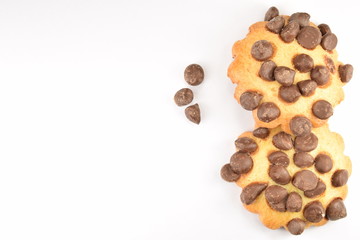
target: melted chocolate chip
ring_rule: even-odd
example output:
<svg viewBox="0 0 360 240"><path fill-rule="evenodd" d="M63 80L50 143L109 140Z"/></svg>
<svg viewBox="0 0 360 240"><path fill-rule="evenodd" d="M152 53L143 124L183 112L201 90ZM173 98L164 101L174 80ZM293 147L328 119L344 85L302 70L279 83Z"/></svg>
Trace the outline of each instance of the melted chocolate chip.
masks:
<svg viewBox="0 0 360 240"><path fill-rule="evenodd" d="M311 70L311 75L310 75L312 80L316 81L316 83L320 86L324 85L329 81L330 77L330 73L328 68L324 66L317 66Z"/></svg>
<svg viewBox="0 0 360 240"><path fill-rule="evenodd" d="M256 142L252 139L248 137L240 137L235 141L235 145L237 148L239 152L244 153L251 153L257 150L258 146Z"/></svg>
<svg viewBox="0 0 360 240"><path fill-rule="evenodd" d="M280 32L285 24L285 20L282 16L278 16L270 20L266 25L266 27L269 31L277 34L280 33Z"/></svg>
<svg viewBox="0 0 360 240"><path fill-rule="evenodd" d="M292 86L284 87L286 86L281 86L279 89L279 97L286 102L291 103L293 103L297 101L301 95L300 90L299 90L297 85L290 85Z"/></svg>
<svg viewBox="0 0 360 240"><path fill-rule="evenodd" d="M307 13L302 12L298 12L293 14L292 14L289 19L289 21L295 21L299 23L300 27L304 27L309 25L309 23L310 15Z"/></svg>
<svg viewBox="0 0 360 240"><path fill-rule="evenodd" d="M305 117L299 116L292 118L289 125L290 125L290 128L293 134L297 136L300 136L311 133L312 125L309 119Z"/></svg>
<svg viewBox="0 0 360 240"><path fill-rule="evenodd" d="M269 175L273 181L279 184L283 185L287 184L291 181L291 177L285 167L277 165L271 165L269 168Z"/></svg>
<svg viewBox="0 0 360 240"><path fill-rule="evenodd" d="M243 108L250 111L255 109L259 106L261 99L262 101L263 96L259 93L251 91L249 91L242 93L242 95L240 97L240 103Z"/></svg>
<svg viewBox="0 0 360 240"><path fill-rule="evenodd" d="M334 199L328 206L326 210L326 215L327 219L334 221L345 217L347 216L347 213L346 208L342 200L343 199L338 198L336 199Z"/></svg>
<svg viewBox="0 0 360 240"><path fill-rule="evenodd" d="M297 212L301 211L302 205L302 198L299 194L295 192L291 192L288 197L287 199L286 206L287 211L292 212Z"/></svg>
<svg viewBox="0 0 360 240"><path fill-rule="evenodd" d="M192 64L188 66L187 66L184 72L184 76L185 80L189 85L196 86L202 83L204 79L204 71L202 67L200 65L196 64Z"/></svg>
<svg viewBox="0 0 360 240"><path fill-rule="evenodd" d="M318 143L318 138L312 133L296 137L295 140L294 145L296 150L300 152L309 152L313 150L317 147Z"/></svg>
<svg viewBox="0 0 360 240"><path fill-rule="evenodd" d="M298 235L302 234L304 230L306 225L305 221L302 220L298 218L295 218L288 222L287 227L288 231L292 234L294 235Z"/></svg>
<svg viewBox="0 0 360 240"><path fill-rule="evenodd" d="M248 154L244 153L237 152L233 154L230 160L230 165L234 172L241 174L244 174L248 172L252 169L253 165L253 161L252 159Z"/></svg>
<svg viewBox="0 0 360 240"><path fill-rule="evenodd" d="M325 55L324 58L325 64L327 68L328 68L331 73L334 73L336 69L335 70L335 65L332 59L329 57Z"/></svg>
<svg viewBox="0 0 360 240"><path fill-rule="evenodd" d="M325 154L318 154L315 159L315 167L318 172L322 173L326 173L330 171L332 169L333 165L332 159L327 155Z"/></svg>
<svg viewBox="0 0 360 240"><path fill-rule="evenodd" d="M274 73L275 80L279 82L281 85L286 86L291 86L294 81L295 73L295 71L287 67L283 66L280 66L275 68Z"/></svg>
<svg viewBox="0 0 360 240"><path fill-rule="evenodd" d="M349 64L345 64L347 65L340 65L339 68L339 73L341 81L345 83L349 82L351 80L353 73L353 66Z"/></svg>
<svg viewBox="0 0 360 240"><path fill-rule="evenodd" d="M312 190L317 186L318 180L317 176L312 172L308 170L301 170L295 174L292 181L293 185L303 191Z"/></svg>
<svg viewBox="0 0 360 240"><path fill-rule="evenodd" d="M300 26L298 22L292 21L290 21L281 31L280 36L283 41L287 43L289 43L293 41L296 37L298 34L300 30Z"/></svg>
<svg viewBox="0 0 360 240"><path fill-rule="evenodd" d="M188 119L192 122L198 124L199 124L201 120L200 109L198 104L193 104L195 105L188 106L185 110L185 114Z"/></svg>
<svg viewBox="0 0 360 240"><path fill-rule="evenodd" d="M263 62L260 68L259 75L262 79L269 81L273 81L275 80L274 75L274 71L276 67L276 65L273 61L269 60L264 62Z"/></svg>
<svg viewBox="0 0 360 240"><path fill-rule="evenodd" d="M302 96L306 96L304 97L311 96L315 92L317 85L317 83L315 81L311 80L305 80L297 83L297 85Z"/></svg>
<svg viewBox="0 0 360 240"><path fill-rule="evenodd" d="M273 6L269 8L265 15L264 21L269 21L274 18L278 16L279 14L279 12L277 8Z"/></svg>
<svg viewBox="0 0 360 240"><path fill-rule="evenodd" d="M322 24L318 25L318 27L322 35L324 35L328 33L331 33L331 31L330 27L326 24Z"/></svg>
<svg viewBox="0 0 360 240"><path fill-rule="evenodd" d="M253 58L259 61L263 61L267 60L272 57L273 53L273 48L271 44L271 43L266 40L259 40L253 44L251 51L251 56L252 54Z"/></svg>
<svg viewBox="0 0 360 240"><path fill-rule="evenodd" d="M344 169L340 170L337 170L332 176L331 181L333 186L335 187L339 187L343 186L347 183L348 177L348 171Z"/></svg>
<svg viewBox="0 0 360 240"><path fill-rule="evenodd" d="M260 127L258 128L253 131L253 136L254 136L258 138L264 139L268 137L270 133L270 130L268 128Z"/></svg>
<svg viewBox="0 0 360 240"><path fill-rule="evenodd" d="M310 26L304 26L300 31L297 36L297 40L299 44L303 47L307 49L313 49L318 45L320 44L322 35L321 34L320 30L314 27Z"/></svg>
<svg viewBox="0 0 360 240"><path fill-rule="evenodd" d="M289 150L293 148L293 142L290 134L285 133L285 132L282 131L274 135L272 141L273 145L279 149L284 150Z"/></svg>
<svg viewBox="0 0 360 240"><path fill-rule="evenodd" d="M246 205L248 205L254 202L258 196L262 193L267 186L267 184L265 183L252 183L243 188L242 192L240 196L241 201Z"/></svg>
<svg viewBox="0 0 360 240"><path fill-rule="evenodd" d="M187 88L183 88L176 92L174 99L175 103L179 106L183 106L187 105L192 102L193 98L193 93L191 89Z"/></svg>
<svg viewBox="0 0 360 240"><path fill-rule="evenodd" d="M325 211L322 205L319 201L315 201L308 203L305 207L303 212L305 219L309 221L310 222L315 223L319 222L324 218L325 212Z"/></svg>
<svg viewBox="0 0 360 240"><path fill-rule="evenodd" d="M285 212L286 210L286 202L288 194L286 189L280 186L276 185L271 185L273 186L269 186L265 191L265 197L267 201L271 208L277 211L281 212Z"/></svg>
<svg viewBox="0 0 360 240"><path fill-rule="evenodd" d="M326 119L327 119L333 115L333 109L331 104L325 100L320 100L316 102L315 102L312 107L312 112L317 118L325 120Z"/></svg>
<svg viewBox="0 0 360 240"><path fill-rule="evenodd" d="M310 72L314 65L314 61L313 60L309 55L305 54L300 54L296 56L295 56L292 61L295 68L301 72Z"/></svg>
<svg viewBox="0 0 360 240"><path fill-rule="evenodd" d="M257 116L259 119L260 120L264 122L270 122L274 120L280 116L280 109L274 103L270 102L263 102L265 103L261 103L257 111Z"/></svg>
<svg viewBox="0 0 360 240"><path fill-rule="evenodd" d="M231 164L225 164L221 169L221 176L225 181L232 182L236 181L240 178L240 174L233 171L230 165Z"/></svg>
<svg viewBox="0 0 360 240"><path fill-rule="evenodd" d="M272 152L268 157L268 159L271 164L280 166L287 167L289 164L289 160L288 155L281 151L274 151L276 152Z"/></svg>
<svg viewBox="0 0 360 240"><path fill-rule="evenodd" d="M310 190L304 191L304 195L309 198L311 198L316 197L320 195L324 192L325 192L326 188L326 186L323 181L322 182L319 178L317 186L314 189Z"/></svg>
<svg viewBox="0 0 360 240"><path fill-rule="evenodd" d="M305 152L299 152L295 153L293 158L294 162L294 163L297 167L302 168L310 167L314 162L314 158L309 154Z"/></svg>
<svg viewBox="0 0 360 240"><path fill-rule="evenodd" d="M331 51L336 48L338 40L335 34L331 33L326 33L322 38L321 42L321 46L326 50Z"/></svg>

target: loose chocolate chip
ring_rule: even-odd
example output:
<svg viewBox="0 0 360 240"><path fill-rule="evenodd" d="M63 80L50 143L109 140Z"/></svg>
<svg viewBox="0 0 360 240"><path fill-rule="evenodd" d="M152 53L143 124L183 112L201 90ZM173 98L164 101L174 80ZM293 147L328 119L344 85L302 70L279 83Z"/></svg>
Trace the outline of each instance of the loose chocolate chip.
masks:
<svg viewBox="0 0 360 240"><path fill-rule="evenodd" d="M325 64L327 68L328 68L331 73L334 73L335 71L335 65L332 59L329 57L325 55L324 58Z"/></svg>
<svg viewBox="0 0 360 240"><path fill-rule="evenodd" d="M346 208L342 200L343 199L338 198L336 199L334 199L328 206L326 210L326 217L330 220L334 221L345 217L347 216L347 213Z"/></svg>
<svg viewBox="0 0 360 240"><path fill-rule="evenodd" d="M279 15L279 12L277 8L273 6L274 7L270 7L266 13L265 16L264 21L269 21L275 17Z"/></svg>
<svg viewBox="0 0 360 240"><path fill-rule="evenodd" d="M259 61L263 61L267 60L272 57L273 53L273 48L271 44L271 43L266 40L259 40L253 44L251 51L251 56L252 54L253 58Z"/></svg>
<svg viewBox="0 0 360 240"><path fill-rule="evenodd" d="M281 16L277 16L271 20L266 24L266 28L271 32L278 34L279 34L281 30L285 24L285 19Z"/></svg>
<svg viewBox="0 0 360 240"><path fill-rule="evenodd" d="M315 91L317 86L317 83L315 81L311 80L305 80L297 83L297 85L300 91L301 95L307 97L307 96L311 96Z"/></svg>
<svg viewBox="0 0 360 240"><path fill-rule="evenodd" d="M288 222L287 227L288 231L292 234L294 235L298 235L302 234L304 230L306 225L305 221L302 220L298 218L295 218Z"/></svg>
<svg viewBox="0 0 360 240"><path fill-rule="evenodd" d="M288 155L281 151L274 151L276 152L272 152L268 157L268 159L271 164L280 166L287 167L289 164L289 160Z"/></svg>
<svg viewBox="0 0 360 240"><path fill-rule="evenodd" d="M317 118L325 120L326 119L327 119L333 115L333 109L331 104L325 100L320 100L316 102L315 102L312 107L312 112Z"/></svg>
<svg viewBox="0 0 360 240"><path fill-rule="evenodd" d="M192 64L188 66L187 66L184 72L184 76L185 80L189 85L196 86L202 83L204 79L204 71L202 67L200 65L196 64Z"/></svg>
<svg viewBox="0 0 360 240"><path fill-rule="evenodd" d="M317 186L312 190L310 190L304 191L304 195L309 198L317 197L318 196L322 194L326 189L326 186L319 178Z"/></svg>
<svg viewBox="0 0 360 240"><path fill-rule="evenodd" d="M267 186L267 184L265 183L252 183L243 188L242 192L240 196L241 202L247 205L248 205L255 201L255 200L264 190Z"/></svg>
<svg viewBox="0 0 360 240"><path fill-rule="evenodd" d="M321 46L326 50L331 51L336 48L338 40L337 39L336 35L332 33L326 33L322 38L321 42Z"/></svg>
<svg viewBox="0 0 360 240"><path fill-rule="evenodd" d="M250 91L249 91L242 93L242 95L240 97L240 103L243 108L250 111L256 109L259 105L260 102L263 97L262 95L256 92Z"/></svg>
<svg viewBox="0 0 360 240"><path fill-rule="evenodd" d="M301 211L302 205L302 197L296 192L291 192L288 197L287 199L286 206L287 211L292 212L297 212Z"/></svg>
<svg viewBox="0 0 360 240"><path fill-rule="evenodd" d="M175 103L179 106L184 106L192 102L193 98L193 93L191 89L187 88L183 88L176 92L174 99Z"/></svg>
<svg viewBox="0 0 360 240"><path fill-rule="evenodd" d="M326 173L330 171L332 169L333 165L332 159L327 155L325 154L318 154L315 159L315 167L318 172L322 173Z"/></svg>
<svg viewBox="0 0 360 240"><path fill-rule="evenodd" d="M275 68L274 73L275 80L279 82L281 85L286 86L291 86L294 81L295 73L295 71L287 67L283 66L280 66Z"/></svg>
<svg viewBox="0 0 360 240"><path fill-rule="evenodd" d="M324 66L317 66L311 70L311 75L310 75L312 80L316 81L317 84L321 86L322 85L324 85L329 81L330 77L330 73L328 68Z"/></svg>
<svg viewBox="0 0 360 240"><path fill-rule="evenodd" d="M303 214L304 214L305 219L309 221L310 222L315 223L319 222L324 218L325 212L325 211L322 205L319 201L314 201L309 203L305 206Z"/></svg>
<svg viewBox="0 0 360 240"><path fill-rule="evenodd" d="M313 49L318 45L320 44L322 35L319 29L311 26L304 26L306 27L302 28L297 36L297 40L299 44L303 47L307 49Z"/></svg>
<svg viewBox="0 0 360 240"><path fill-rule="evenodd" d="M195 105L188 106L185 110L185 114L188 119L192 122L198 124L199 124L201 120L200 109L198 104L193 104Z"/></svg>
<svg viewBox="0 0 360 240"><path fill-rule="evenodd" d="M221 169L221 176L224 180L228 182L232 182L236 181L240 178L240 174L233 171L230 165L231 164L225 164Z"/></svg>
<svg viewBox="0 0 360 240"><path fill-rule="evenodd" d="M280 98L286 102L291 103L293 103L297 101L301 95L300 90L299 90L297 85L290 85L292 86L284 87L286 86L281 86L279 89L279 94Z"/></svg>
<svg viewBox="0 0 360 240"><path fill-rule="evenodd" d="M322 24L318 25L318 27L322 35L324 35L328 33L331 33L331 31L330 27L326 24Z"/></svg>
<svg viewBox="0 0 360 240"><path fill-rule="evenodd" d="M294 164L298 167L303 168L310 167L314 162L314 158L309 154L305 152L298 152L294 154L293 161L294 159Z"/></svg>
<svg viewBox="0 0 360 240"><path fill-rule="evenodd" d="M347 65L340 65L339 68L339 73L341 81L345 83L349 82L351 80L353 73L353 66L349 64L345 64Z"/></svg>
<svg viewBox="0 0 360 240"><path fill-rule="evenodd" d="M281 39L285 42L288 43L292 42L296 37L298 34L300 30L300 26L298 22L292 21L290 21L282 30L280 34Z"/></svg>
<svg viewBox="0 0 360 240"><path fill-rule="evenodd" d="M234 172L241 174L243 174L248 172L252 169L253 165L253 161L251 157L247 154L245 153L237 152L233 154L230 160L230 165Z"/></svg>
<svg viewBox="0 0 360 240"><path fill-rule="evenodd" d="M264 139L268 137L270 133L270 130L268 128L260 127L258 128L253 131L253 136L254 136L258 138Z"/></svg>
<svg viewBox="0 0 360 240"><path fill-rule="evenodd" d="M258 146L256 142L252 139L248 137L240 137L235 141L235 145L237 148L239 152L244 153L251 153L257 150Z"/></svg>
<svg viewBox="0 0 360 240"><path fill-rule="evenodd" d="M273 81L275 80L274 75L274 71L276 67L276 65L273 61L269 60L264 62L263 62L260 68L259 75L262 79L269 81Z"/></svg>
<svg viewBox="0 0 360 240"><path fill-rule="evenodd" d="M271 165L269 168L269 175L273 181L279 184L284 185L288 184L291 180L291 177L285 167L277 165Z"/></svg>
<svg viewBox="0 0 360 240"><path fill-rule="evenodd" d="M344 169L340 170L337 170L332 176L331 182L334 187L339 187L343 186L347 183L348 177L348 171Z"/></svg>
<svg viewBox="0 0 360 240"><path fill-rule="evenodd" d="M309 119L305 117L299 116L295 116L297 117L292 118L289 125L290 125L290 128L293 134L297 136L301 136L307 134L309 134L311 131L312 125Z"/></svg>
<svg viewBox="0 0 360 240"><path fill-rule="evenodd" d="M272 141L273 145L279 149L284 150L289 150L293 148L293 142L290 134L285 133L285 132L282 131L274 135Z"/></svg>
<svg viewBox="0 0 360 240"><path fill-rule="evenodd" d="M261 121L266 122L270 122L274 120L280 116L280 109L274 103L270 102L263 102L265 103L261 103L257 111L257 116Z"/></svg>
<svg viewBox="0 0 360 240"><path fill-rule="evenodd" d="M318 180L317 176L312 172L308 170L301 170L295 174L292 181L293 185L303 191L312 190L317 186Z"/></svg>
<svg viewBox="0 0 360 240"><path fill-rule="evenodd" d="M281 212L285 212L286 210L286 202L288 194L286 189L280 186L276 185L272 185L265 190L265 197L267 201L271 208L277 211Z"/></svg>
<svg viewBox="0 0 360 240"><path fill-rule="evenodd" d="M305 54L300 54L296 56L295 56L292 61L295 68L301 72L310 72L314 65L314 61L313 60L309 55Z"/></svg>
<svg viewBox="0 0 360 240"><path fill-rule="evenodd" d="M313 150L317 147L318 143L318 138L312 133L296 137L295 140L294 144L295 148L298 152L309 152Z"/></svg>
<svg viewBox="0 0 360 240"><path fill-rule="evenodd" d="M289 19L289 21L295 21L299 23L300 27L304 27L309 25L309 23L310 15L307 13L302 12L298 12L293 14L292 14Z"/></svg>

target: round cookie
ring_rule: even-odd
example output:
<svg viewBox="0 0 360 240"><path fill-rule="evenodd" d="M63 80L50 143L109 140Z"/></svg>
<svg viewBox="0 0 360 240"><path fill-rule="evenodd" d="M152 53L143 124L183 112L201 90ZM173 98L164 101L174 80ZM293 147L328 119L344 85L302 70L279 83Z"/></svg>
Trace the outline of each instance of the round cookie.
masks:
<svg viewBox="0 0 360 240"><path fill-rule="evenodd" d="M324 125L300 136L285 133L280 127L272 129L257 128L252 132L244 132L236 141L237 152L231 157L230 164L226 164L221 171L223 179L230 182L234 182L243 189L240 199L247 210L259 214L259 218L266 227L273 229L283 227L293 234L301 234L305 228L313 225L318 226L325 224L329 220L336 220L346 216L346 209L343 201L347 194L347 180L351 173L351 160L343 154L344 148L342 137L338 134L330 131L327 124ZM262 134L257 134L261 130Z"/></svg>

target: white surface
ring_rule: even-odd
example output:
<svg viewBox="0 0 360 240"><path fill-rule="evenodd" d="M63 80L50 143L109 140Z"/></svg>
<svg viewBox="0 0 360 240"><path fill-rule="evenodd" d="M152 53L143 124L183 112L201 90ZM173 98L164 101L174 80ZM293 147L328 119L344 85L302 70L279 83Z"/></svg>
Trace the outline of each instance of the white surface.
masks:
<svg viewBox="0 0 360 240"><path fill-rule="evenodd" d="M244 210L239 200L240 188L220 180L219 171L234 151L233 141L241 133L253 127L251 114L241 109L233 98L234 87L225 74L231 61L231 47L235 41L244 37L250 24L263 19L266 10L272 5L278 6L282 14L290 14L297 11L308 11L316 23L327 22L338 36L340 59L359 68L359 41L355 34L358 24L349 20L358 18L359 8L356 1L259 1L144 1L73 0L31 1L0 1L0 239L154 239L158 240L197 239L290 239L295 238L283 230L272 231L262 226L257 216ZM331 120L331 129L341 133L346 142L346 153L353 159L353 174L349 181L350 192L346 202L348 218L319 228L306 230L300 239L353 239L360 236L358 228L360 211L358 186L360 182L358 143L359 130L358 123L359 84L357 70L353 79L345 88L346 99L336 110ZM206 78L202 86L192 87L202 112L202 122L198 127L185 119L183 109L173 104L173 95L179 89L187 86L183 79L183 70L188 64L196 62L204 66Z"/></svg>

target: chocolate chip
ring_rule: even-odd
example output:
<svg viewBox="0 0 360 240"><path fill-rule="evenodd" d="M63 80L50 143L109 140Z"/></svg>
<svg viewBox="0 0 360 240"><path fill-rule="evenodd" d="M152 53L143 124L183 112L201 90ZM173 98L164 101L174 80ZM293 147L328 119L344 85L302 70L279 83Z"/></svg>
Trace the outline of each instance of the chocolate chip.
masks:
<svg viewBox="0 0 360 240"><path fill-rule="evenodd" d="M204 71L202 67L200 65L196 64L192 64L188 66L187 66L184 72L184 76L185 80L189 85L196 86L202 83L204 79Z"/></svg>
<svg viewBox="0 0 360 240"><path fill-rule="evenodd" d="M195 105L188 106L185 110L185 114L188 119L192 122L198 124L199 124L201 120L200 109L198 104L193 104Z"/></svg>
<svg viewBox="0 0 360 240"><path fill-rule="evenodd" d="M237 148L239 152L244 153L251 153L257 150L258 146L256 142L252 139L248 137L240 137L235 141L235 145Z"/></svg>
<svg viewBox="0 0 360 240"><path fill-rule="evenodd" d="M272 57L273 53L273 48L271 44L271 43L266 40L259 40L253 44L251 51L251 56L252 54L253 58L259 61L263 61L267 60Z"/></svg>
<svg viewBox="0 0 360 240"><path fill-rule="evenodd" d="M286 202L288 194L286 189L280 186L276 185L271 185L273 186L269 186L265 191L265 197L267 201L271 208L277 211L281 212L285 212L286 210Z"/></svg>
<svg viewBox="0 0 360 240"><path fill-rule="evenodd" d="M268 128L260 127L258 128L253 131L253 136L254 136L258 138L264 139L268 137L270 133L270 130Z"/></svg>
<svg viewBox="0 0 360 240"><path fill-rule="evenodd" d="M295 73L295 71L287 67L283 66L280 66L275 68L274 73L275 80L279 82L281 85L286 86L291 86L294 81Z"/></svg>
<svg viewBox="0 0 360 240"><path fill-rule="evenodd" d="M281 16L276 16L276 17L269 21L266 25L266 27L269 31L277 34L280 33L280 32L285 24L285 19Z"/></svg>
<svg viewBox="0 0 360 240"><path fill-rule="evenodd" d="M325 192L326 188L326 186L319 178L317 186L314 189L310 190L304 191L304 195L309 198L311 198L316 197L320 195L324 192Z"/></svg>
<svg viewBox="0 0 360 240"><path fill-rule="evenodd" d="M293 142L291 137L292 136L288 134L282 131L274 135L272 141L273 145L279 149L284 150L289 150L293 148Z"/></svg>
<svg viewBox="0 0 360 240"><path fill-rule="evenodd" d="M289 21L295 21L299 23L300 27L304 27L309 25L309 23L310 15L307 13L302 12L298 12L293 14L292 14L289 19Z"/></svg>
<svg viewBox="0 0 360 240"><path fill-rule="evenodd" d="M287 199L286 206L287 211L292 212L297 212L301 211L302 205L302 197L296 192L291 192L288 197Z"/></svg>
<svg viewBox="0 0 360 240"><path fill-rule="evenodd" d="M326 33L322 38L321 42L321 46L326 50L331 51L336 48L338 40L337 39L336 35L332 33Z"/></svg>
<svg viewBox="0 0 360 240"><path fill-rule="evenodd" d="M321 86L322 85L324 85L329 81L330 77L330 73L328 68L324 66L316 66L316 67L312 69L311 74L311 76L310 74L312 80L316 81L317 84Z"/></svg>
<svg viewBox="0 0 360 240"><path fill-rule="evenodd" d="M291 103L293 103L297 101L301 95L300 90L299 90L297 85L290 85L292 86L284 87L286 86L281 86L279 89L279 97L286 102Z"/></svg>
<svg viewBox="0 0 360 240"><path fill-rule="evenodd" d="M315 81L311 80L305 80L298 82L297 85L302 96L306 96L304 97L310 96L315 92L317 85L317 83Z"/></svg>
<svg viewBox="0 0 360 240"><path fill-rule="evenodd" d="M285 42L288 43L292 42L296 37L298 34L300 30L300 26L298 22L292 21L290 21L282 30L280 34L281 39Z"/></svg>
<svg viewBox="0 0 360 240"><path fill-rule="evenodd" d="M314 162L314 158L309 154L305 152L298 152L294 154L293 161L294 159L294 164L298 167L303 168L310 167Z"/></svg>
<svg viewBox="0 0 360 240"><path fill-rule="evenodd" d="M234 172L242 174L249 172L252 169L253 165L253 161L251 157L248 154L244 153L237 152L233 154L230 160L230 165Z"/></svg>
<svg viewBox="0 0 360 240"><path fill-rule="evenodd" d="M261 103L257 111L257 116L261 121L266 122L270 122L274 120L280 116L280 109L274 103L270 102L263 102L265 103Z"/></svg>
<svg viewBox="0 0 360 240"><path fill-rule="evenodd" d="M339 73L341 81L345 83L349 82L351 80L353 73L353 66L349 64L345 64L347 65L340 65L339 68Z"/></svg>
<svg viewBox="0 0 360 240"><path fill-rule="evenodd" d="M193 98L193 93L191 89L187 88L183 88L176 92L174 99L175 103L179 106L184 106L192 102Z"/></svg>
<svg viewBox="0 0 360 240"><path fill-rule="evenodd" d="M269 21L275 17L279 15L279 12L277 8L273 6L269 8L265 15L264 21Z"/></svg>
<svg viewBox="0 0 360 240"><path fill-rule="evenodd" d="M289 164L289 160L288 155L281 151L274 151L276 152L272 152L268 157L268 159L271 164L280 166L287 167Z"/></svg>
<svg viewBox="0 0 360 240"><path fill-rule="evenodd" d="M273 181L279 184L283 185L287 184L291 181L291 177L285 167L277 165L271 165L269 168L269 175Z"/></svg>
<svg viewBox="0 0 360 240"><path fill-rule="evenodd" d="M294 235L298 235L302 234L304 230L306 225L305 221L302 220L298 218L295 218L288 222L287 227L288 231L292 234Z"/></svg>
<svg viewBox="0 0 360 240"><path fill-rule="evenodd" d="M262 79L269 81L273 81L275 80L274 75L274 71L276 67L276 65L273 61L269 60L264 62L263 62L260 68L259 75Z"/></svg>
<svg viewBox="0 0 360 240"><path fill-rule="evenodd" d="M327 119L333 115L333 109L331 104L325 100L320 100L316 102L315 102L312 107L312 112L317 118L325 120L326 119Z"/></svg>
<svg viewBox="0 0 360 240"><path fill-rule="evenodd" d="M332 176L331 181L333 186L335 187L339 187L343 186L347 183L348 177L348 171L344 169L340 170L337 170Z"/></svg>
<svg viewBox="0 0 360 240"><path fill-rule="evenodd" d="M290 120L290 128L293 134L297 136L300 136L311 133L312 125L309 119L305 117L300 116L296 116Z"/></svg>
<svg viewBox="0 0 360 240"><path fill-rule="evenodd" d="M332 169L333 165L332 159L327 155L325 154L318 154L315 159L315 167L318 172L322 173L326 173L330 171Z"/></svg>
<svg viewBox="0 0 360 240"><path fill-rule="evenodd" d="M322 35L319 29L311 26L304 26L306 27L302 28L297 36L297 40L299 44L303 47L307 49L313 49L318 45L320 44Z"/></svg>
<svg viewBox="0 0 360 240"><path fill-rule="evenodd" d="M317 147L318 143L318 139L317 136L312 133L296 137L295 140L294 145L296 150L300 152L309 152L313 150Z"/></svg>
<svg viewBox="0 0 360 240"><path fill-rule="evenodd" d="M255 200L264 190L267 186L267 184L265 183L252 183L243 188L242 192L240 196L241 202L247 205L248 205L255 201Z"/></svg>
<svg viewBox="0 0 360 240"><path fill-rule="evenodd" d="M262 95L256 92L251 91L247 91L247 92L242 93L240 97L240 103L243 108L250 111L256 109L259 105L260 102L263 97Z"/></svg>
<svg viewBox="0 0 360 240"><path fill-rule="evenodd" d="M328 33L331 33L331 31L330 27L326 24L322 24L318 25L318 27L322 35L324 35Z"/></svg>
<svg viewBox="0 0 360 240"><path fill-rule="evenodd" d="M295 68L301 72L310 72L314 65L314 61L313 60L309 55L305 54L300 54L296 56L295 56L292 61Z"/></svg>
<svg viewBox="0 0 360 240"><path fill-rule="evenodd" d="M346 208L342 200L343 199L338 198L336 199L334 199L328 206L326 210L326 217L330 220L334 221L345 217L347 216L347 213Z"/></svg>
<svg viewBox="0 0 360 240"><path fill-rule="evenodd" d="M233 171L230 165L231 164L225 164L221 169L221 176L224 180L228 182L232 182L236 181L240 178L240 174Z"/></svg>
<svg viewBox="0 0 360 240"><path fill-rule="evenodd" d="M325 55L324 58L325 64L327 68L328 68L331 73L334 73L335 71L335 65L332 59L329 57Z"/></svg>
<svg viewBox="0 0 360 240"><path fill-rule="evenodd" d="M315 201L308 203L305 207L303 212L305 219L309 221L310 222L315 223L319 222L324 218L325 212L325 211L322 205L319 201Z"/></svg>
<svg viewBox="0 0 360 240"><path fill-rule="evenodd" d="M303 191L311 190L315 188L317 186L318 180L317 176L312 172L308 170L301 170L295 174L292 181L293 185Z"/></svg>

